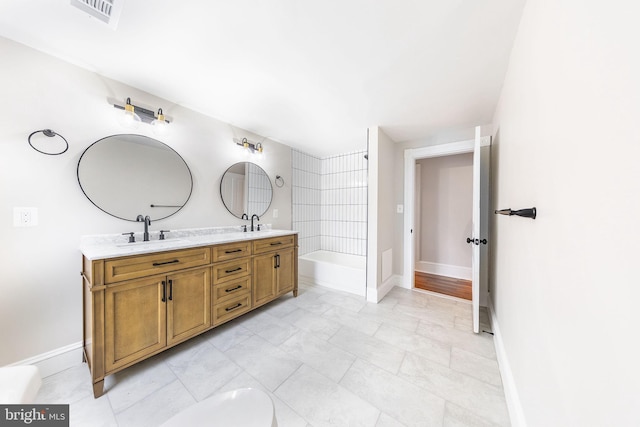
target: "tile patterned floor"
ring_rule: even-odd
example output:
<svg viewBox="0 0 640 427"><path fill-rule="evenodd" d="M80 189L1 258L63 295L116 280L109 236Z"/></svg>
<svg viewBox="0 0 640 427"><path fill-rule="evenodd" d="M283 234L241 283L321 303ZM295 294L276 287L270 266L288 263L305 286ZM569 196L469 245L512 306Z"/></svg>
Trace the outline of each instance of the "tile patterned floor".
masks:
<svg viewBox="0 0 640 427"><path fill-rule="evenodd" d="M104 396L94 400L87 366L83 364L44 379L37 403L70 403L71 426L156 426L181 410L215 393L245 387L264 389L274 400L279 427L364 426L509 426L509 419L492 337L487 334L474 335L471 331L471 305L466 301L438 297L427 293L395 288L378 304L367 303L363 298L308 284L301 284L298 299L289 295L106 379ZM490 329L486 311L482 313L482 329Z"/></svg>

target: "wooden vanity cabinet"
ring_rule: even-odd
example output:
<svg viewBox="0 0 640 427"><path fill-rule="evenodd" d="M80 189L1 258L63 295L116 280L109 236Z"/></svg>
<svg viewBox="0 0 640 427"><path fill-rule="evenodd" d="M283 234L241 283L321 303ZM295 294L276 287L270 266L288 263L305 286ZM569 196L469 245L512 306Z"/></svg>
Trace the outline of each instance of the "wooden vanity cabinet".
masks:
<svg viewBox="0 0 640 427"><path fill-rule="evenodd" d="M202 247L107 259L89 260L83 256L83 307L84 317L83 330L84 356L90 368L95 398L103 394L104 377L119 371L205 331L235 318L288 292L297 296L297 235L288 235L276 238L260 239Z"/></svg>
<svg viewBox="0 0 640 427"><path fill-rule="evenodd" d="M105 369L108 373L139 359L157 352L165 347L185 340L209 328L211 323L209 302L210 280L210 269L206 267L165 276L157 276L147 279L128 281L118 285L108 286L105 292Z"/></svg>
<svg viewBox="0 0 640 427"><path fill-rule="evenodd" d="M296 235L265 239L254 241L253 246L254 255L253 262L253 306L257 307L266 303L285 293L292 291L297 296L296 280L297 276Z"/></svg>
<svg viewBox="0 0 640 427"><path fill-rule="evenodd" d="M212 313L214 327L233 319L251 310L253 306L251 296L252 259L251 258L252 248L250 240L246 242L221 245L215 248L214 252L219 260L225 260L225 262L214 264L213 271Z"/></svg>

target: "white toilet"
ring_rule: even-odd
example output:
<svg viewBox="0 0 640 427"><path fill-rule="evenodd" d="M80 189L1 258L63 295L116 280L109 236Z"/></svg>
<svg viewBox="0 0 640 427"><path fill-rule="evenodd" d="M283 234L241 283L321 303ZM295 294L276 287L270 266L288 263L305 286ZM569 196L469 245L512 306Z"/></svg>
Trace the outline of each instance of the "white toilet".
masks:
<svg viewBox="0 0 640 427"><path fill-rule="evenodd" d="M23 366L3 367L0 368L0 404L21 404L32 403L36 396L41 385L41 379L39 371L36 366L28 365Z"/></svg>
<svg viewBox="0 0 640 427"><path fill-rule="evenodd" d="M214 395L180 412L161 425L165 427L204 426L217 427L278 427L272 400L266 393L260 390L251 388L245 388Z"/></svg>

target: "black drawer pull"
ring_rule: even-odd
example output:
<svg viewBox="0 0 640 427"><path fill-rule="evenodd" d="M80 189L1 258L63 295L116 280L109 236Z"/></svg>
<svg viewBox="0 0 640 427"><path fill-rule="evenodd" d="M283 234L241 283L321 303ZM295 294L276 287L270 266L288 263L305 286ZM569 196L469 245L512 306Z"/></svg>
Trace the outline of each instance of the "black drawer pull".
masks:
<svg viewBox="0 0 640 427"><path fill-rule="evenodd" d="M272 246L280 245L283 243L281 242L274 242L269 244Z"/></svg>
<svg viewBox="0 0 640 427"><path fill-rule="evenodd" d="M226 308L225 311L229 312L230 311L234 310L240 307L242 307L242 305L243 304L239 303L234 306Z"/></svg>
<svg viewBox="0 0 640 427"><path fill-rule="evenodd" d="M227 289L226 288L225 292L231 292L242 288L242 285L239 285L233 288Z"/></svg>
<svg viewBox="0 0 640 427"><path fill-rule="evenodd" d="M230 270L225 270L225 273L230 273L242 270L242 267L237 267L237 268Z"/></svg>
<svg viewBox="0 0 640 427"><path fill-rule="evenodd" d="M174 260L165 262L156 262L151 265L155 266L158 266L177 263L181 262L177 259Z"/></svg>
<svg viewBox="0 0 640 427"><path fill-rule="evenodd" d="M171 280L168 281L169 285L169 295L168 300L172 301L173 299L172 294L173 296L173 291L172 293L173 287L173 281Z"/></svg>
<svg viewBox="0 0 640 427"><path fill-rule="evenodd" d="M161 301L164 302L166 302L166 282L164 281L162 281L162 297Z"/></svg>
<svg viewBox="0 0 640 427"><path fill-rule="evenodd" d="M237 249L233 250L228 250L224 252L227 254L235 253L239 252L242 252L242 249Z"/></svg>

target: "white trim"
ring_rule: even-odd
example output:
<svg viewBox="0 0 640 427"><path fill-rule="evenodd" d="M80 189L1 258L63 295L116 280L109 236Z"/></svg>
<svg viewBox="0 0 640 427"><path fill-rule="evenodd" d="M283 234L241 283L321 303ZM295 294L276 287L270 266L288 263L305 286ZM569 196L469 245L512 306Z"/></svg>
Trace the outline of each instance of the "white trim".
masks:
<svg viewBox="0 0 640 427"><path fill-rule="evenodd" d="M403 248L404 250L403 287L411 289L414 288L414 270L415 256L413 244L414 240L411 231L413 227L415 210L414 206L415 178L415 164L416 160L425 158L445 156L466 153L474 152L474 140L466 140L457 142L411 149L406 149L404 153L404 226ZM481 147L490 146L491 136L481 137Z"/></svg>
<svg viewBox="0 0 640 427"><path fill-rule="evenodd" d="M458 266L424 261L417 261L415 264L415 271L444 276L466 280L471 280L472 275L472 271L471 267Z"/></svg>
<svg viewBox="0 0 640 427"><path fill-rule="evenodd" d="M82 341L65 346L13 363L7 366L30 365L34 365L38 367L41 375L44 378L78 365L82 363L83 359Z"/></svg>
<svg viewBox="0 0 640 427"><path fill-rule="evenodd" d="M499 368L502 378L505 397L512 427L526 427L527 425L522 406L515 383L499 328L497 317L495 313L491 299L488 302L488 307L496 352Z"/></svg>
<svg viewBox="0 0 640 427"><path fill-rule="evenodd" d="M394 287L402 283L402 277L397 275L392 275L389 279L382 284L379 288L375 289L370 289L367 293L367 302L377 303L381 301Z"/></svg>

